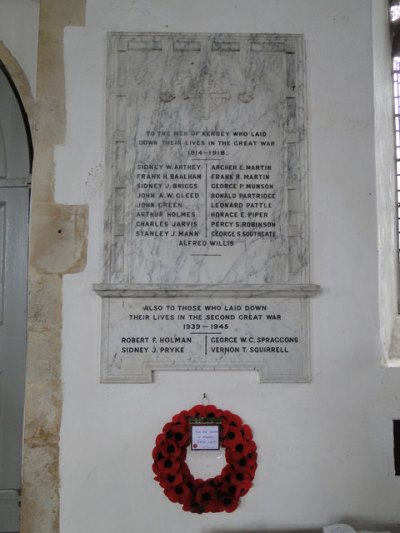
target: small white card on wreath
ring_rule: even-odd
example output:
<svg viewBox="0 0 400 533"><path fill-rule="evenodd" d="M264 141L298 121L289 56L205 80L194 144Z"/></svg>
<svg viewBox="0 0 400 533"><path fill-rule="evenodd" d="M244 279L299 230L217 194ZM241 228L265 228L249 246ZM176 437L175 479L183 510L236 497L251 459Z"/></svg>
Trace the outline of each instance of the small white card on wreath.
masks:
<svg viewBox="0 0 400 533"><path fill-rule="evenodd" d="M191 449L196 451L201 450L220 450L220 425L216 424L211 425L207 424L192 424L191 427Z"/></svg>

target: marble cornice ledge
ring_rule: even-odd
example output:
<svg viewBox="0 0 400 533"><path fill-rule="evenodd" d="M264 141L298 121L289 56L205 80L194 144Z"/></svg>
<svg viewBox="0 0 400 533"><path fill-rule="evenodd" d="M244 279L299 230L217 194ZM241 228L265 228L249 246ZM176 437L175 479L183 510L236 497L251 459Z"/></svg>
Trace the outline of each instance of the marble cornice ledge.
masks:
<svg viewBox="0 0 400 533"><path fill-rule="evenodd" d="M242 285L228 284L209 285L209 284L175 284L161 285L151 284L129 285L102 283L92 285L93 290L101 297L113 298L130 297L134 298L157 297L179 297L202 296L249 297L299 298L308 298L316 296L322 292L321 287L316 284L246 284Z"/></svg>

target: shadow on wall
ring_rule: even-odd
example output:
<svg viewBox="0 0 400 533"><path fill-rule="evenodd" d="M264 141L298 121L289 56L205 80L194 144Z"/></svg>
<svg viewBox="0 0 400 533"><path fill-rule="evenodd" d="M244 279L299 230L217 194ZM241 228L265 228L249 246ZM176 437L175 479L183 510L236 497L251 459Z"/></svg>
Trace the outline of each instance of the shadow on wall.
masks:
<svg viewBox="0 0 400 533"><path fill-rule="evenodd" d="M322 533L323 526L318 529L283 529L242 529L202 529L200 533ZM371 532L381 532L383 531L393 533L400 533L400 523L394 524L369 524L367 525L361 521L345 519L330 522L333 523L350 524L355 530L359 531L359 530Z"/></svg>
<svg viewBox="0 0 400 533"><path fill-rule="evenodd" d="M222 529L209 529L201 530L201 533L322 533L322 528L320 529L312 529L292 530L294 529L288 530L254 529L234 529L236 530L228 529L230 530Z"/></svg>

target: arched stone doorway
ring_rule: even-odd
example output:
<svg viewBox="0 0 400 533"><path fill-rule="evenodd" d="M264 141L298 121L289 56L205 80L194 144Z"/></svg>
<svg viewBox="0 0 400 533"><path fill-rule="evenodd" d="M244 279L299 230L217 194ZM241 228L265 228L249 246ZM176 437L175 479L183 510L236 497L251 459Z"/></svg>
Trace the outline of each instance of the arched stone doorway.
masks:
<svg viewBox="0 0 400 533"><path fill-rule="evenodd" d="M21 486L21 466L26 354L28 234L30 181L33 151L29 123L19 94L5 65L0 60L0 532L19 531L19 498Z"/></svg>

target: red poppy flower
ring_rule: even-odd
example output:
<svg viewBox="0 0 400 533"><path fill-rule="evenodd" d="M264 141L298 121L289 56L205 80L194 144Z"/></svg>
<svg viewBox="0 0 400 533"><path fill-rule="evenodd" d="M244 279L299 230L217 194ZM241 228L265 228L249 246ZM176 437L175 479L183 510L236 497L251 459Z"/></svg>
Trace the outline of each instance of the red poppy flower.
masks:
<svg viewBox="0 0 400 533"><path fill-rule="evenodd" d="M241 472L235 472L230 475L230 482L234 485L238 486L241 490L245 490L247 492L252 485L252 481L249 475L245 473Z"/></svg>
<svg viewBox="0 0 400 533"><path fill-rule="evenodd" d="M222 496L220 501L223 507L224 511L230 513L236 510L239 504L239 498L236 498L228 494L226 494Z"/></svg>
<svg viewBox="0 0 400 533"><path fill-rule="evenodd" d="M253 438L253 434L251 428L247 424L243 424L245 425L242 425L241 430L243 435L246 440L252 440Z"/></svg>
<svg viewBox="0 0 400 533"><path fill-rule="evenodd" d="M232 483L225 483L224 486L224 493L235 499L239 499L241 495L241 490L239 486Z"/></svg>
<svg viewBox="0 0 400 533"><path fill-rule="evenodd" d="M163 457L161 450L162 449L158 446L157 446L153 449L152 456L154 461L161 460Z"/></svg>
<svg viewBox="0 0 400 533"><path fill-rule="evenodd" d="M162 431L162 435L164 435L165 436L168 431L174 426L174 423L172 422L167 422L163 427Z"/></svg>
<svg viewBox="0 0 400 533"><path fill-rule="evenodd" d="M163 441L165 442L160 446L160 451L164 458L168 458L167 457L176 459L181 453L181 450L176 443L172 440L167 440Z"/></svg>
<svg viewBox="0 0 400 533"><path fill-rule="evenodd" d="M251 483L246 482L245 484L241 485L236 484L232 483L228 483L224 484L224 494L228 494L228 495L238 499L243 496L248 492L252 485Z"/></svg>
<svg viewBox="0 0 400 533"><path fill-rule="evenodd" d="M164 433L160 433L157 437L155 442L156 446L156 447L160 447L164 442L166 439L166 435Z"/></svg>
<svg viewBox="0 0 400 533"><path fill-rule="evenodd" d="M215 499L216 495L216 489L209 484L205 483L197 489L195 493L195 499L199 504L203 506L203 507L207 505L207 503Z"/></svg>
<svg viewBox="0 0 400 533"><path fill-rule="evenodd" d="M221 413L222 415L223 411L217 408L213 405L207 405L205 411L205 415L203 415L207 418L221 418Z"/></svg>
<svg viewBox="0 0 400 533"><path fill-rule="evenodd" d="M206 410L211 406L200 405L196 405L189 410L190 417L196 418L205 417L206 415Z"/></svg>
<svg viewBox="0 0 400 533"><path fill-rule="evenodd" d="M188 497L187 498L182 504L183 505L182 509L185 511L189 512L193 512L192 510L193 502L192 493L190 492ZM196 505L198 505L196 501Z"/></svg>
<svg viewBox="0 0 400 533"><path fill-rule="evenodd" d="M229 462L227 462L228 464L225 465L221 472L220 477L223 479L230 472L231 468L231 464L229 464Z"/></svg>
<svg viewBox="0 0 400 533"><path fill-rule="evenodd" d="M257 465L257 453L253 452L246 455L241 455L230 452L229 459L229 463L233 466L235 470L250 473L251 471L256 469Z"/></svg>
<svg viewBox="0 0 400 533"><path fill-rule="evenodd" d="M176 473L170 473L164 476L159 476L159 484L164 488L168 488L176 486L182 484L184 480L182 473L178 472Z"/></svg>
<svg viewBox="0 0 400 533"><path fill-rule="evenodd" d="M181 466L179 461L175 461L169 458L161 460L157 463L159 474L160 475L165 476L166 474L173 473L177 473L179 470Z"/></svg>
<svg viewBox="0 0 400 533"><path fill-rule="evenodd" d="M219 503L218 499L215 498L203 503L204 511L204 512L208 512L215 513L224 511L223 507L222 507L220 501Z"/></svg>
<svg viewBox="0 0 400 533"><path fill-rule="evenodd" d="M222 412L221 417L225 419L228 425L232 425L236 427L240 427L242 426L242 422L241 418L237 415L226 410Z"/></svg>
<svg viewBox="0 0 400 533"><path fill-rule="evenodd" d="M159 464L155 462L154 464L153 462L152 469L157 478L159 478L160 474Z"/></svg>
<svg viewBox="0 0 400 533"><path fill-rule="evenodd" d="M198 503L198 502L194 500L193 502L193 499L190 503L190 508L187 510L190 510L190 512L198 514L202 514L205 512L205 508Z"/></svg>
<svg viewBox="0 0 400 533"><path fill-rule="evenodd" d="M204 480L200 478L194 478L192 481L193 488L193 492L194 492L204 485Z"/></svg>
<svg viewBox="0 0 400 533"><path fill-rule="evenodd" d="M190 417L191 416L188 411L185 410L173 416L172 421L173 423L177 423L181 424L185 426L187 424L188 420Z"/></svg>
<svg viewBox="0 0 400 533"><path fill-rule="evenodd" d="M205 481L205 484L208 484L215 488L217 488L222 484L223 480L222 472L221 474L214 477L215 478L210 478ZM227 464L226 466L228 466Z"/></svg>
<svg viewBox="0 0 400 533"><path fill-rule="evenodd" d="M250 478L253 480L255 476L255 472L257 467L257 465L256 465L250 469L248 473L249 473Z"/></svg>
<svg viewBox="0 0 400 533"><path fill-rule="evenodd" d="M240 441L234 445L229 447L229 451L233 460L238 461L249 454L255 451L255 445L253 445L253 443L242 440L243 441Z"/></svg>
<svg viewBox="0 0 400 533"><path fill-rule="evenodd" d="M178 484L178 485L171 487L165 489L164 492L165 494L170 500L171 501L175 503L181 503L185 502L190 495L190 491L187 485L182 484Z"/></svg>
<svg viewBox="0 0 400 533"><path fill-rule="evenodd" d="M244 440L240 429L234 426L226 426L228 427L223 427L222 432L223 437L222 439L223 445L230 448L230 449L240 443L244 443Z"/></svg>
<svg viewBox="0 0 400 533"><path fill-rule="evenodd" d="M174 440L178 446L182 447L187 446L189 439L189 434L187 428L184 424L178 423L169 423L164 426L163 431L166 438L170 440Z"/></svg>
<svg viewBox="0 0 400 533"><path fill-rule="evenodd" d="M257 463L257 455L256 451L249 453L246 457L246 458L248 465L255 466Z"/></svg>
<svg viewBox="0 0 400 533"><path fill-rule="evenodd" d="M248 473L251 477L251 474L252 470L256 468L256 462L250 462L246 457L242 457L240 460L236 461L232 461L232 466L234 470L240 472L244 473Z"/></svg>

